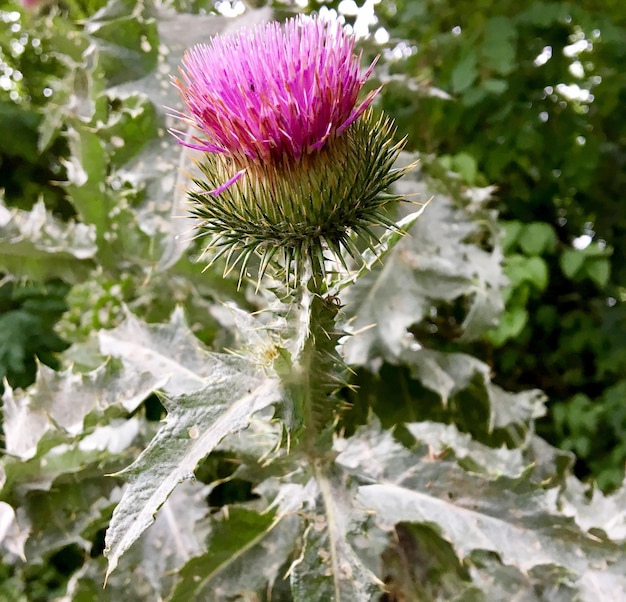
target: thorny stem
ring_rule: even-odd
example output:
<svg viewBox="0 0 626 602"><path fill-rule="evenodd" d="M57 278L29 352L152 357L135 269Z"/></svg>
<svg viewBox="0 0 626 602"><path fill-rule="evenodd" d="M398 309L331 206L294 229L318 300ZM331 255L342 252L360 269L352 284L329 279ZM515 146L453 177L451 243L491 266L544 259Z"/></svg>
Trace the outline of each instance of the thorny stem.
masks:
<svg viewBox="0 0 626 602"><path fill-rule="evenodd" d="M334 324L337 308L333 303L322 297L319 286L309 271L303 274L293 298L293 318L295 322L291 389L293 397L296 422L301 424L301 441L320 493L328 528L328 550L334 585L334 600L341 601L341 590L339 576L339 553L340 539L336 531L337 510L329 478L329 457L328 452L332 439L326 437L332 430L336 407L331 394L337 384L341 361L335 350L337 339L334 329Z"/></svg>
<svg viewBox="0 0 626 602"><path fill-rule="evenodd" d="M293 327L293 336L291 348L291 363L287 384L293 401L294 433L301 442L307 455L312 459L327 451L329 440L328 435L335 416L336 404L333 393L341 381L338 375L340 371L341 360L336 351L337 338L334 325L337 307L321 295L322 285L319 278L314 278L309 267L300 277L297 288L293 292L290 314Z"/></svg>
<svg viewBox="0 0 626 602"><path fill-rule="evenodd" d="M306 270L302 275L295 297L295 345L293 358L294 362L293 369L296 384L293 397L297 397L295 412L297 423L301 423L303 431L305 448L308 455L315 446L315 435L313 427L313 395L311 377L311 354L309 350L312 335L311 326L312 314L311 310L315 293L309 289L309 285L312 281L310 271Z"/></svg>
<svg viewBox="0 0 626 602"><path fill-rule="evenodd" d="M336 523L336 510L333 495L327 475L325 471L326 467L325 463L318 459L314 459L313 464L315 479L320 490L328 525L329 549L334 585L335 601L341 602L341 594L340 583L337 577L339 574L339 554L338 547L339 543L334 526Z"/></svg>

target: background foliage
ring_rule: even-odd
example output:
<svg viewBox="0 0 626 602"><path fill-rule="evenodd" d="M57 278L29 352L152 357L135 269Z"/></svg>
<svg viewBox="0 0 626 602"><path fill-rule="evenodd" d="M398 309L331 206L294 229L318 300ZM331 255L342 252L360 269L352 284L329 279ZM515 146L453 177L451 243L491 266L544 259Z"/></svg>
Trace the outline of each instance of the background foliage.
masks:
<svg viewBox="0 0 626 602"><path fill-rule="evenodd" d="M624 463L626 459L625 215L620 193L624 183L624 125L626 12L620 2L586 3L398 0L391 4L311 3L306 10L339 10L361 33L366 58L383 53L374 77L385 83L380 106L394 118L422 166L397 185L402 193L434 198L407 238L389 252L384 263L341 293L344 327L356 333L341 348L354 373L342 396L350 405L335 433L336 471L329 482L342 520L341 547L355 579L345 581L347 601L374 597L373 571L386 582L382 600L497 600L516 591L529 600L621 600L624 595ZM0 212L0 373L7 378L3 398L4 457L0 472L0 600L36 600L153 599L229 598L310 600L325 591L324 564L305 554L324 547L324 532L302 530L307 517L323 515L305 479L286 478L279 458L267 467L257 459L277 444L275 423L261 417L240 437L227 438L174 492L150 527L122 558L104 591L104 533L126 479L108 476L130 464L153 437L170 399L185 399L216 370L204 355L242 345L241 319L227 303L249 310L265 307L265 299L213 269L203 273L180 204L187 158L167 135L165 108L178 102L169 82L184 48L215 33L295 11L290 4L267 6L183 1L158 4L113 0L45 4L30 12L5 1L0 7L0 177L4 194ZM354 581L368 584L360 599L349 588ZM215 8L239 17L206 15ZM284 575L301 552L304 561ZM577 479L596 483L609 497Z"/></svg>

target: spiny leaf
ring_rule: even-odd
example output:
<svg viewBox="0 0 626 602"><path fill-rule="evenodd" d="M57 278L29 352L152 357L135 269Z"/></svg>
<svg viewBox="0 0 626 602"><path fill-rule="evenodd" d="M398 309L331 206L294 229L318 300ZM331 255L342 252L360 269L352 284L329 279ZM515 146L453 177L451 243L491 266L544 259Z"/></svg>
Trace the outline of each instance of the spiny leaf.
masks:
<svg viewBox="0 0 626 602"><path fill-rule="evenodd" d="M567 516L571 516L583 530L600 529L613 541L622 542L626 541L626 484L612 494L607 496L603 495L601 491L592 487L585 486L574 477L569 477L560 500L563 513Z"/></svg>
<svg viewBox="0 0 626 602"><path fill-rule="evenodd" d="M380 432L373 426L362 430L339 446L345 448L336 460L369 484L360 487L357 500L376 513L376 521L382 527L401 522L428 525L452 546L460 560L465 560L476 550L486 550L498 555L501 562L525 573L536 567L548 565L562 567L572 575L580 590L591 588L596 581L601 584L612 583L623 596L626 591L626 579L623 569L626 559L620 547L608 541L580 530L574 522L558 512L558 489L545 490L534 485L524 476L519 479L485 477L466 472L456 463L421 451L413 452L392 441L389 433ZM370 466L372 457L377 460Z"/></svg>
<svg viewBox="0 0 626 602"><path fill-rule="evenodd" d="M165 381L165 377L154 377L145 372L116 368L110 361L89 373L76 373L70 368L58 373L44 365L39 364L36 383L25 391L12 389L8 385L3 395L4 426L7 452L23 459L31 458L36 454L38 444L46 432L59 430L73 436L82 434L84 419L92 412L104 412L107 408L116 405L127 412L132 412L156 388L160 387Z"/></svg>
<svg viewBox="0 0 626 602"><path fill-rule="evenodd" d="M111 511L112 502L111 498L119 495L119 484L112 479L102 479L101 469L99 474L93 474L88 479L80 472L69 475L65 474L56 479L50 490L31 492L23 498L21 506L32 521L32 529L25 546L25 555L28 561L34 564L41 563L52 554L68 546L77 546L87 556L92 548L92 543L86 535L100 530L106 523Z"/></svg>
<svg viewBox="0 0 626 602"><path fill-rule="evenodd" d="M332 600L336 602L370 602L382 589L382 583L362 558L368 555L356 548L357 534L361 536L363 548L368 545L368 538L361 528L367 517L354 501L354 489L349 486L348 479L338 471L319 465L315 471L316 484L319 489L317 505L310 517L303 538L301 555L293 564L290 570L293 597L295 602L307 602L311 600Z"/></svg>
<svg viewBox="0 0 626 602"><path fill-rule="evenodd" d="M471 577L474 597L469 596L469 592L458 600L476 599L478 589L482 594L479 599L485 602L498 602L509 598L515 591L515 602L564 602L572 600L580 600L574 587L571 573L561 567L553 566L537 567L525 573L515 567L502 564L493 554L482 552L477 552L472 554L466 563Z"/></svg>
<svg viewBox="0 0 626 602"><path fill-rule="evenodd" d="M95 239L95 230L91 226L75 222L61 222L46 210L44 203L40 199L30 212L14 209L9 210L0 202L0 269L17 277L27 277L37 281L58 277L70 282L76 282L84 279L92 268L92 261L97 250Z"/></svg>
<svg viewBox="0 0 626 602"><path fill-rule="evenodd" d="M416 349L405 349L401 354L402 363L410 368L412 377L417 379L428 389L440 396L443 407L447 406L449 399L460 391L468 387L474 379L484 382L489 382L490 370L489 366L472 356L460 353L448 353L422 348Z"/></svg>
<svg viewBox="0 0 626 602"><path fill-rule="evenodd" d="M268 378L260 378L247 362L224 355L212 354L205 359L207 369L212 375L209 383L203 389L162 401L168 411L166 422L143 453L124 473L130 480L129 486L115 511L107 532L105 554L109 560L107 575L114 571L120 557L153 522L155 514L179 482L191 478L198 463L211 452L225 436L245 428L254 413L280 400L280 383Z"/></svg>
<svg viewBox="0 0 626 602"><path fill-rule="evenodd" d="M511 492L511 483L504 482L483 488L483 497L478 497L475 484L471 495L464 491L467 477L457 469L441 468L437 473L430 471L428 482L419 477L419 487L414 483L407 483L406 487L393 484L376 484L361 487L358 498L366 507L376 512L382 521L393 520L435 525L442 536L452 543L461 560L477 549L488 550L498 554L503 563L512 565L525 572L537 566L556 565L578 574L580 580L603 579L602 572L620 588L622 595L626 594L626 578L619 567L611 568L617 558L622 554L617 546L609 545L579 531L559 514L550 495L540 493L520 495ZM434 480L438 478L439 482L433 488ZM423 489L430 482L430 487Z"/></svg>
<svg viewBox="0 0 626 602"><path fill-rule="evenodd" d="M165 381L161 386L168 395L178 395L201 389L212 375L212 366L211 355L190 331L185 320L183 310L179 307L173 313L169 324L148 325L128 312L125 321L115 329L100 331L98 335L101 353L114 356L122 361L124 365L139 371L147 371L157 378Z"/></svg>
<svg viewBox="0 0 626 602"><path fill-rule="evenodd" d="M288 515L266 512L261 514L253 510L235 506L228 508L221 520L213 526L208 539L208 552L191 560L180 570L180 580L171 597L169 602L186 602L190 600L212 599L229 599L235 596L249 595L271 588L281 567L286 563L293 549L299 529L300 518L295 514Z"/></svg>
<svg viewBox="0 0 626 602"><path fill-rule="evenodd" d="M545 395L538 389L512 393L506 391L491 381L491 367L470 355L462 353L443 352L419 347L415 345L402 350L398 358L399 362L409 367L412 377L420 381L424 387L440 396L443 406L447 406L450 399L472 386L485 402L488 415L488 430L491 431L495 428L502 429L512 425L526 425L545 414Z"/></svg>
<svg viewBox="0 0 626 602"><path fill-rule="evenodd" d="M524 460L521 449L508 449L504 447L494 449L474 441L469 434L460 432L454 425L446 425L439 423L427 421L423 422L406 424L406 428L419 442L429 445L435 454L441 454L451 450L459 462L466 470L483 474L490 477L496 477L502 475L512 478L519 478L529 466Z"/></svg>
<svg viewBox="0 0 626 602"><path fill-rule="evenodd" d="M332 294L336 295L344 289L357 281L359 278L368 273L378 265L376 264L382 264L384 259L396 245L409 231L427 207L429 201L425 201L419 209L409 214L397 222L395 229L387 229L380 238L379 242L372 248L365 249L362 254L363 263L355 274L339 280L332 288Z"/></svg>
<svg viewBox="0 0 626 602"><path fill-rule="evenodd" d="M21 525L14 508L4 501L0 501L0 549L25 560L24 551L24 544L29 534L30 529L24 525ZM24 521L26 517L22 516L20 520Z"/></svg>
<svg viewBox="0 0 626 602"><path fill-rule="evenodd" d="M141 189L142 197L146 199L137 210L138 223L143 232L149 235L154 246L156 271L162 272L174 266L189 247L193 239L194 221L189 214L184 202L185 182L194 171L193 154L168 133L168 128L181 126L172 117L166 115L169 108L176 109L181 103L177 91L171 84L171 76L175 75L185 50L196 43L202 43L230 26L230 22L222 17L181 14L161 12L158 17L159 44L150 41L150 53L142 55L147 60L158 47L158 67L139 79L120 84L115 89L115 94L121 97L139 95L149 98L157 115L160 126L158 132L142 133L145 148L117 172L117 180ZM242 19L252 24L269 18L268 9L247 10ZM122 46L136 50L143 41L143 37L131 42L132 36L142 32L131 28L129 41ZM116 135L131 144L128 138L133 133L126 128ZM115 26L117 16L107 16L105 21ZM152 28L152 24L148 22L142 26ZM115 41L120 36L116 30ZM110 35L110 24L106 28ZM119 44L117 51L123 50Z"/></svg>
<svg viewBox="0 0 626 602"><path fill-rule="evenodd" d="M19 497L31 491L50 491L53 487L56 479L80 474L83 480L91 477L102 478L103 473L118 471L139 453L134 444L141 439L142 424L136 417L125 420L112 420L110 424L98 426L86 436L71 436L59 430L48 430L39 441L35 455L27 460L21 460L7 455L4 460L4 468L6 472L6 482L1 495L6 499L13 499L13 495Z"/></svg>
<svg viewBox="0 0 626 602"><path fill-rule="evenodd" d="M206 500L209 488L199 483L190 481L183 483L173 491L157 515L154 525L144 533L135 549L136 554L131 553L127 554L130 566L140 570L150 584L155 598L162 599L170 590L174 581L173 572L205 549L204 540L206 536L206 517L210 510Z"/></svg>
<svg viewBox="0 0 626 602"><path fill-rule="evenodd" d="M505 282L500 264L502 255L497 242L493 241L493 251L489 252L466 240L483 232L484 225L471 218L467 211L456 207L451 199L437 195L411 229L410 235L401 240L387 256L384 265L360 278L357 283L343 291L342 300L346 307L346 330L356 334L345 341L344 352L350 365L364 365L378 355L393 362L414 340L406 331L410 326L421 321L436 301L451 301L465 296L470 301L470 309L462 325L466 338L473 338L493 324L502 308L502 301L499 289ZM419 171L413 170L395 185L395 191L406 196L418 194L424 202L431 196L424 182L419 180ZM477 215L484 222L493 221L493 217L484 210Z"/></svg>

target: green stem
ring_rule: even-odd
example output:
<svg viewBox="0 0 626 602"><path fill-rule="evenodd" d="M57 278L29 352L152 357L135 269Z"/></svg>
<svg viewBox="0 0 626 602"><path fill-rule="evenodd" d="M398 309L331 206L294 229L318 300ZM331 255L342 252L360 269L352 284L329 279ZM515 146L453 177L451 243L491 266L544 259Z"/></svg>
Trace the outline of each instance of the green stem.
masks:
<svg viewBox="0 0 626 602"><path fill-rule="evenodd" d="M332 490L327 474L325 463L322 463L318 458L313 461L314 476L319 488L326 516L326 521L328 526L329 550L334 585L335 601L340 602L342 597L341 592L340 582L338 578L340 574L339 561L339 552L338 548L340 539L340 535L336 533L337 518L334 498Z"/></svg>
<svg viewBox="0 0 626 602"><path fill-rule="evenodd" d="M309 350L311 343L311 322L312 316L311 311L314 295L309 289L309 281L308 274L304 274L299 286L298 296L299 300L298 304L296 330L295 364L293 369L297 371L297 381L300 385L300 406L305 448L308 455L314 449L316 433L313 427L314 422L313 415L314 394L312 390L311 373L311 363L312 355Z"/></svg>
<svg viewBox="0 0 626 602"><path fill-rule="evenodd" d="M289 311L293 328L293 342L291 346L291 365L287 380L287 386L293 401L294 424L296 437L302 444L307 455L311 458L317 457L327 452L332 441L330 436L337 408L333 393L342 382L338 375L342 362L335 349L337 342L334 323L338 308L333 303L322 296L318 282L309 272L305 272L301 277L298 287L293 293L291 306Z"/></svg>

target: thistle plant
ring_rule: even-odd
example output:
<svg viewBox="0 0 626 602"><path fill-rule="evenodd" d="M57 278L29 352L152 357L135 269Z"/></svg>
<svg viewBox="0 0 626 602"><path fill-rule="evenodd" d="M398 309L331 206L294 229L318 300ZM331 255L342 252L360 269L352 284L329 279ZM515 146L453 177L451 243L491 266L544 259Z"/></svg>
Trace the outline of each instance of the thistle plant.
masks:
<svg viewBox="0 0 626 602"><path fill-rule="evenodd" d="M493 367L467 352L508 350L493 342L511 334L510 306L496 332L492 330L512 289L501 264L520 278L547 254L582 255L561 236L556 251L544 224L506 221L506 243L501 239L490 187L481 189L469 155L436 160L393 183L407 155L398 158L392 125L378 116L374 76L390 77L354 51L354 40L337 24L304 17L210 40L228 21L186 13L129 0L89 3L89 14L75 23L76 6L25 13L0 10L7 84L0 118L8 122L0 154L9 158L5 199L0 199L0 372L6 371L0 423L0 600L219 602L379 602L394 600L626 600L626 485L607 496L572 475L574 457L537 436L537 420L547 412L540 390L508 392L499 385L515 380L516 369L493 380ZM541 76L517 41L529 37L568 43L562 19L534 8L519 17L482 14L474 29L452 39L432 82L429 52L450 22L450 9L438 20L421 19L419 53L393 63L394 94L434 93L425 105L441 115L476 115L462 128L468 135L480 114L501 129L490 117L499 101L512 106L525 77ZM578 9L567 26L572 35L593 38L599 67L617 70L621 37ZM207 261L225 261L233 277L185 262L187 220L175 220L182 188L197 219L199 238L191 249L204 245ZM393 193L427 196L436 189L439 197L401 240L419 210L393 225ZM23 389L15 384L28 376L32 341L47 363L59 337L72 344L58 355L59 371L38 362L35 384ZM402 41L413 3L400 3L392 20L381 2L377 9L394 43ZM471 57L481 59L481 77L462 91L454 83ZM179 108L176 138L164 134L164 105ZM426 125L440 149L462 139ZM624 391L619 382L606 395L618 412ZM596 94L593 122L613 96ZM611 325L619 326L620 308L603 305ZM250 24L271 10L264 6L241 17ZM485 76L509 82L509 95L491 86ZM483 103L462 106L477 91L487 94ZM179 168L191 155L198 162L191 174ZM535 107L515 126L536 123ZM470 155L491 165L478 143ZM191 39L210 44L190 49L180 65ZM29 210L23 209L33 195L43 197ZM176 87L166 78L180 66ZM440 92L452 86L457 104ZM542 71L550 84L559 70ZM610 265L594 253L594 267ZM460 170L447 177L444 164ZM244 311L253 299L259 312Z"/></svg>
<svg viewBox="0 0 626 602"><path fill-rule="evenodd" d="M388 118L376 116L370 105L381 88L371 90L360 103L358 97L376 62L361 73L361 55L354 52L354 37L345 32L339 23L300 15L282 25L274 22L214 40L187 50L175 82L186 109L175 114L192 128L191 138L178 129L173 132L183 144L201 153L197 160L200 176L193 179L195 188L188 193L192 212L198 219L200 235L209 237L205 252L212 261L225 255L227 271L240 264L240 281L254 256L259 256L258 281L271 266L273 275L284 280L290 300L283 312L291 319L290 343L278 343L288 350L293 366L282 382L292 403L290 432L306 431L309 451L317 446L314 440L332 420L336 408L332 394L343 382L340 375L342 362L335 349L340 334L333 327L337 309L329 298L319 296L331 288L326 268L330 260L348 270L349 263L362 263L362 247L374 250L380 239L374 228L397 229L385 212L386 205L400 198L388 192L389 186L406 171L393 167L405 141L393 142L394 127Z"/></svg>
<svg viewBox="0 0 626 602"><path fill-rule="evenodd" d="M333 523L323 542L310 540L315 515L337 518L339 491L332 450L334 429L341 407L336 393L346 382L346 368L337 347L343 333L336 326L340 307L335 294L369 268L398 238L419 213L397 224L390 219L387 205L401 198L388 189L408 168L393 168L404 143L394 141L394 128L389 119L375 114L371 105L379 89L371 90L359 103L359 95L375 63L362 72L353 39L338 23L301 16L282 24L272 23L214 40L186 51L175 83L185 107L173 114L192 131L172 130L181 143L195 153L198 171L187 197L210 262L224 256L227 271L238 266L241 283L256 259L258 286L270 274L275 300L267 310L277 318L264 323L233 309L245 342L236 354L210 356L206 370L212 377L206 387L184 398L166 401L168 421L136 462L124 472L132 483L113 516L106 540L110 572L121 555L154 519L154 513L180 481L191 477L198 463L227 435L245 429L258 411L273 405L281 433L278 445L263 456L266 463L280 455L288 471L302 472L313 494L308 510L312 513L303 526L300 559L292 562L293 579L300 582L307 563L296 569L308 552L321 547L334 580L320 600L361 599L343 597L344 588L352 588L353 578L341 577L341 554L347 551L344 533ZM364 572L366 595L379 589L380 580L358 562L354 569ZM164 479L154 479L155 464Z"/></svg>

